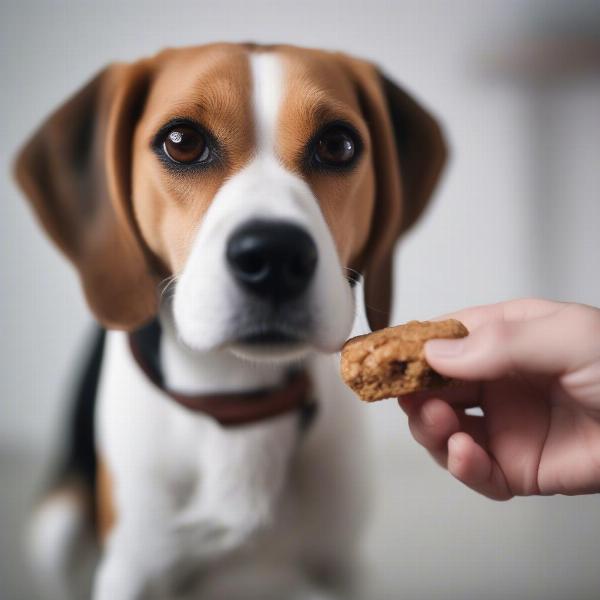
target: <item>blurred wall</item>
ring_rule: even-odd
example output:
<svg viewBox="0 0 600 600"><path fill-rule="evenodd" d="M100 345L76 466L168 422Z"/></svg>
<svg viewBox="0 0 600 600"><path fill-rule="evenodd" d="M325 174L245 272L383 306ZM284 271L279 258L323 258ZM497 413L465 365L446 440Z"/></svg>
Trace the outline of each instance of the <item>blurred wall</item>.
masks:
<svg viewBox="0 0 600 600"><path fill-rule="evenodd" d="M72 270L42 235L8 174L14 152L41 119L108 61L134 59L166 47L226 40L278 41L343 50L372 59L415 94L442 120L451 146L451 160L435 200L422 221L399 246L394 321L428 317L468 305L536 294L600 305L600 245L598 241L600 172L600 82L595 68L541 76L536 65L520 65L520 48L548 35L557 40L589 37L590 24L598 23L598 3L517 0L453 1L292 2L225 0L220 2L104 1L57 2L4 1L0 8L0 173L0 264L2 332L0 340L0 450L11 464L0 472L0 494L5 494L2 528L9 527L10 507L27 501L17 460L24 454L34 471L53 448L66 408L64 395L90 319ZM436 466L409 437L403 414L392 401L371 407L369 413L377 459L373 468L377 483L373 520L366 539L368 598L592 598L600 595L598 498L521 499L498 505L464 489ZM0 598L22 598L14 519L10 537L0 535Z"/></svg>

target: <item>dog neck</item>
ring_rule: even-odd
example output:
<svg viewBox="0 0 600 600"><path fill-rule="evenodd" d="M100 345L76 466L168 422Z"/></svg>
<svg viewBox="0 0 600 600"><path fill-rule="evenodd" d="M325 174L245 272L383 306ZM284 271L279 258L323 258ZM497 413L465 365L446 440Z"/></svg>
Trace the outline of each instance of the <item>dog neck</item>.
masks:
<svg viewBox="0 0 600 600"><path fill-rule="evenodd" d="M179 339L170 315L161 314L160 321L162 331L159 358L165 387L174 392L188 394L223 393L242 393L256 390L274 388L283 384L289 369L284 365L255 363L239 358L227 350L220 349L204 352L197 352L184 345Z"/></svg>

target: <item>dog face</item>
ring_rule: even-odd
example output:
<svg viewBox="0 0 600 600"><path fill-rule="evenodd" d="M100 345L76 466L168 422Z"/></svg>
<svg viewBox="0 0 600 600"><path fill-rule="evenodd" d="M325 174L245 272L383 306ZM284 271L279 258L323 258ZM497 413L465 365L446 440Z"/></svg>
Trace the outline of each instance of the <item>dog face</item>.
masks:
<svg viewBox="0 0 600 600"><path fill-rule="evenodd" d="M369 64L343 55L292 47L219 44L197 48L170 50L136 64L110 66L58 111L38 131L17 160L17 176L52 237L78 267L89 302L100 320L109 327L133 328L158 313L163 279L174 278L173 292L161 295L185 344L200 351L225 346L242 355L292 357L310 348L334 352L348 336L354 316L351 274L363 271L367 315L373 328L385 326L389 314L391 257L396 238L418 217L436 182L446 153L438 126L416 103Z"/></svg>

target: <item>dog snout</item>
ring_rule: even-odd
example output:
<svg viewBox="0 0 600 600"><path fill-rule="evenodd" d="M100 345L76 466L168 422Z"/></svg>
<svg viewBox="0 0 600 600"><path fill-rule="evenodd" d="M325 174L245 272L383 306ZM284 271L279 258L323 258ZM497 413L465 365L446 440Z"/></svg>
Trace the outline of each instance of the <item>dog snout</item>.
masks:
<svg viewBox="0 0 600 600"><path fill-rule="evenodd" d="M299 297L308 287L314 275L318 258L317 248L313 239L305 230L295 224L284 222L260 221L256 220L245 224L232 233L227 246L227 261L231 272L236 281L245 289L263 299L279 303Z"/></svg>

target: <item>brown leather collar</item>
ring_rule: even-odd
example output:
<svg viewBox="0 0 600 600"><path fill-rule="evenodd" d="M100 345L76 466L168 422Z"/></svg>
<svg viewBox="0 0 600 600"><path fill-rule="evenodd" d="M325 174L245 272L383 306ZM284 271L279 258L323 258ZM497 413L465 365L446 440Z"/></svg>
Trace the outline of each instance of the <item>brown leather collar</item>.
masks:
<svg viewBox="0 0 600 600"><path fill-rule="evenodd" d="M291 411L298 411L300 428L305 431L312 422L316 412L316 404L312 397L309 377L305 371L298 371L291 373L286 382L279 388L234 394L234 393L191 395L169 391L163 384L163 380L151 353L145 348L144 337L149 337L145 334L141 335L135 332L129 335L129 344L132 354L138 365L154 385L175 402L189 410L206 414L225 427L238 426L253 423L275 417Z"/></svg>

